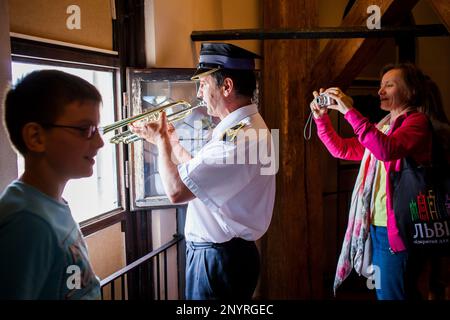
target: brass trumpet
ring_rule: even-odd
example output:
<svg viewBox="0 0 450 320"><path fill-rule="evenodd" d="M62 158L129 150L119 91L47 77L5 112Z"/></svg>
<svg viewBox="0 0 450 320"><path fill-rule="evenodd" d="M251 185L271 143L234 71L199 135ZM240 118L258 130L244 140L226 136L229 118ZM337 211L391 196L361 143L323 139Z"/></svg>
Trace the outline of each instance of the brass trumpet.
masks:
<svg viewBox="0 0 450 320"><path fill-rule="evenodd" d="M193 110L202 105L191 106L191 104L184 100L180 100L175 102L167 104L155 109L147 111L137 115L121 120L109 125L100 128L101 132L105 134L114 130L117 130L132 123L136 121L143 120L147 122L151 122L159 120L161 113L167 109L179 105L184 105L187 107L180 111L175 112L167 116L167 121L170 123L183 119L189 115ZM128 144L143 139L131 131L128 130L121 133L118 133L111 138L109 142L116 144L123 143Z"/></svg>

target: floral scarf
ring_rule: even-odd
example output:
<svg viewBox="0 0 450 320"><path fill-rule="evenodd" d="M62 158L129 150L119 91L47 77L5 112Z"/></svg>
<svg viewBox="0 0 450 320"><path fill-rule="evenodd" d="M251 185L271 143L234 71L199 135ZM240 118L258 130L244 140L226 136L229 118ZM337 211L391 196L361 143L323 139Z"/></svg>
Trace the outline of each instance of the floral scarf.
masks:
<svg viewBox="0 0 450 320"><path fill-rule="evenodd" d="M337 289L348 276L353 268L359 275L370 276L367 267L371 265L371 247L369 231L370 231L371 211L372 198L374 179L376 175L377 160L371 154L367 148L364 153L352 195L347 227L337 267L334 284L334 295ZM390 121L390 115L388 115L380 121L377 126L379 130Z"/></svg>

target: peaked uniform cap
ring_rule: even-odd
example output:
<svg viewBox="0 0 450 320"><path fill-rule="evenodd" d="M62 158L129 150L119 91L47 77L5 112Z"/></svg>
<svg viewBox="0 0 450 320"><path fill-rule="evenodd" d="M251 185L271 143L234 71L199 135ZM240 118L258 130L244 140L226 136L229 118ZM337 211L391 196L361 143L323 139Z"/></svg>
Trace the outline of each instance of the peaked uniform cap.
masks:
<svg viewBox="0 0 450 320"><path fill-rule="evenodd" d="M197 80L202 77L212 73L220 69L249 70L255 70L255 64L254 59L261 59L262 57L252 52L232 44L224 43L202 43L200 53L199 63L196 71L191 80Z"/></svg>

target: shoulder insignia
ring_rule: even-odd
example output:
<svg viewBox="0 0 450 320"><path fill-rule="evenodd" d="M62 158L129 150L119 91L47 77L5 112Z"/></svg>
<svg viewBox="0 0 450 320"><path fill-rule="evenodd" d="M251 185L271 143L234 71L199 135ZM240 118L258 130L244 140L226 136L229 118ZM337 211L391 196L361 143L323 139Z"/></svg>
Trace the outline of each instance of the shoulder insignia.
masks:
<svg viewBox="0 0 450 320"><path fill-rule="evenodd" d="M225 141L231 142L235 142L237 135L239 131L240 130L247 125L247 123L243 121L241 121L236 125L226 130L225 131L222 136L222 140Z"/></svg>

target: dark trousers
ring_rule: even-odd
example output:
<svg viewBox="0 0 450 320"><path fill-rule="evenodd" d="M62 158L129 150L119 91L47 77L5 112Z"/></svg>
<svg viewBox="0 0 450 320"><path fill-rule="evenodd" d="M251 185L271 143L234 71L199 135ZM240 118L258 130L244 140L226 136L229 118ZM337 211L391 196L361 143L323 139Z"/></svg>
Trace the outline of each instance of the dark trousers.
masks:
<svg viewBox="0 0 450 320"><path fill-rule="evenodd" d="M246 241L239 238L235 238L225 243L208 243L186 242L186 285L185 298L189 300L213 300L218 299L225 300L234 299L247 300L251 299L257 284L260 268L259 254L254 241Z"/></svg>

